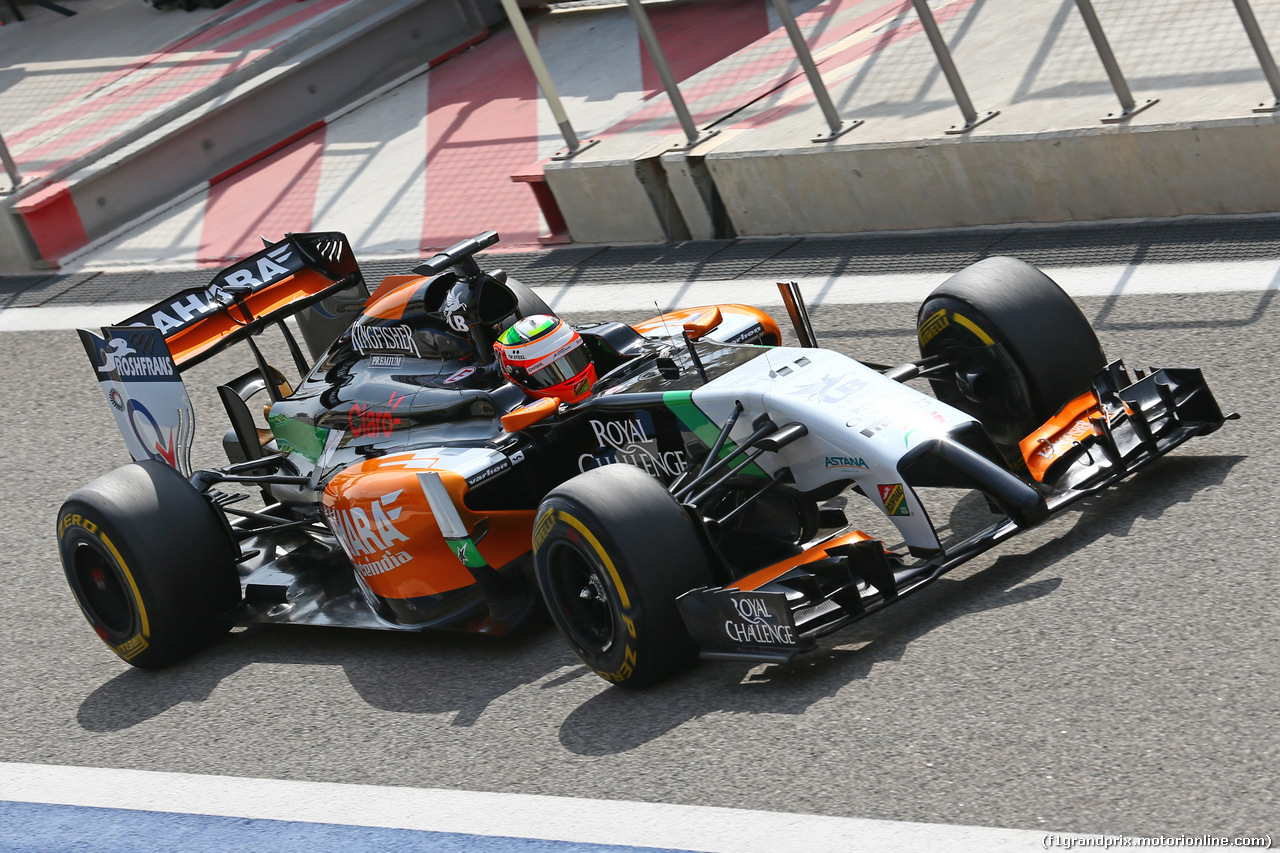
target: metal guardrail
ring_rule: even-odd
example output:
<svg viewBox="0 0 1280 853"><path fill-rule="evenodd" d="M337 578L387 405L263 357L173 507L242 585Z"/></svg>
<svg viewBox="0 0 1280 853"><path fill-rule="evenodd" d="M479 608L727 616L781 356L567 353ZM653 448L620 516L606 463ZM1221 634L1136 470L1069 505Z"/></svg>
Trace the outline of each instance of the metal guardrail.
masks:
<svg viewBox="0 0 1280 853"><path fill-rule="evenodd" d="M648 16L639 0L626 0L628 8L638 28L641 39L650 58L669 97L686 137L686 143L682 148L689 149L718 132L713 130L700 133L694 122L680 91Z"/></svg>
<svg viewBox="0 0 1280 853"><path fill-rule="evenodd" d="M913 4L924 28L944 75L948 82L965 121L965 125L950 128L946 133L951 134L965 133L977 126L997 116L999 111L988 112L986 116L980 118L967 94L950 54L948 47L925 0L913 0Z"/></svg>
<svg viewBox="0 0 1280 853"><path fill-rule="evenodd" d="M804 37L787 0L772 1L829 129L812 137L814 143L828 143L865 123L861 120L842 120L834 105ZM597 140L579 141L523 15L515 0L500 0L567 145L555 158L567 159L591 146ZM699 130L683 98L641 0L625 0L686 137L686 142L674 150L688 150L715 134L716 130ZM1158 98L1149 99L1140 105L1135 101L1091 0L1074 0L1120 103L1121 111L1102 118L1104 123L1120 123L1158 103ZM971 101L926 0L911 1L965 122L946 131L950 134L965 133L1000 114L995 110L980 116ZM1252 110L1257 113L1280 113L1280 70L1248 0L1232 0L1275 99L1272 104L1262 104ZM17 164L0 136L0 162L11 183L10 193L17 190L22 180Z"/></svg>
<svg viewBox="0 0 1280 853"><path fill-rule="evenodd" d="M863 124L862 120L842 121L837 112L824 84L791 8L788 0L773 0L774 7L787 33L829 127L829 132L815 136L810 140L816 143L831 141Z"/></svg>
<svg viewBox="0 0 1280 853"><path fill-rule="evenodd" d="M502 5L529 63L535 78L548 104L554 118L566 143L566 150L557 154L553 159L566 159L589 147L598 140L581 143L568 117L546 66L537 48L532 34L515 0L501 0Z"/></svg>
<svg viewBox="0 0 1280 853"><path fill-rule="evenodd" d="M1101 24L1090 0L1075 0L1076 4L1105 69L1112 86L1120 102L1122 110L1119 114L1110 113L1101 120L1105 123L1119 123L1156 104L1159 99L1149 99L1142 106L1137 105L1117 61Z"/></svg>
<svg viewBox="0 0 1280 853"><path fill-rule="evenodd" d="M539 51L522 13L514 0L501 0L503 8L510 22L538 83L541 88L566 143L566 150L558 153L552 159L568 159L593 144L581 145L564 109ZM639 0L626 0L629 11L636 24L641 39L672 105L686 138L686 143L678 148L687 150L716 134L715 130L699 131L683 98L648 16Z"/></svg>
<svg viewBox="0 0 1280 853"><path fill-rule="evenodd" d="M841 120L787 0L772 1L828 126L828 131L811 137L814 143L828 143L864 123L860 120ZM945 133L962 134L999 115L998 110L979 115L968 95L945 40L942 36L926 0L911 0L913 6L964 119L964 124L952 127ZM1100 120L1106 123L1120 123L1158 103L1158 98L1148 99L1140 105L1136 102L1107 39L1104 28L1090 0L1074 0L1122 108ZM625 0L687 139L687 143L674 150L687 150L715 133L710 130L698 131L643 8L641 0ZM568 157L582 150L563 110L534 41L514 0L501 0L504 6L565 138L568 149L556 157ZM1275 103L1254 108L1254 112L1280 112L1280 72L1248 0L1232 0L1275 98Z"/></svg>

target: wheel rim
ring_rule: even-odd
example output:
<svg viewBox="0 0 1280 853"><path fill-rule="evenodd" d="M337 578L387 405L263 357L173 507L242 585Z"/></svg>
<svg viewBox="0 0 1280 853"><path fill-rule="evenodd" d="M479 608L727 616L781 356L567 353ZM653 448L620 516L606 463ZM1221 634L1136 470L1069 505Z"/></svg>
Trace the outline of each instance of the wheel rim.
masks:
<svg viewBox="0 0 1280 853"><path fill-rule="evenodd" d="M100 550L82 542L75 549L73 556L74 573L81 599L93 619L110 634L123 635L128 633L133 624L133 610L130 597L113 563Z"/></svg>
<svg viewBox="0 0 1280 853"><path fill-rule="evenodd" d="M614 608L604 577L596 564L585 557L578 549L563 543L558 543L549 550L546 558L552 603L559 613L564 627L578 645L599 654L607 653L613 644L616 628Z"/></svg>

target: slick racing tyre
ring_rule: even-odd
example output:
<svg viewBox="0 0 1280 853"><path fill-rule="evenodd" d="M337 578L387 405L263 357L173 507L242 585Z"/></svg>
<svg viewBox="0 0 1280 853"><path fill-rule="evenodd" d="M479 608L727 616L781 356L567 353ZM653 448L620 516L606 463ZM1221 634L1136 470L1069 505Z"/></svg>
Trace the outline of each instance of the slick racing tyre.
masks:
<svg viewBox="0 0 1280 853"><path fill-rule="evenodd" d="M171 664L197 651L231 627L226 615L240 600L240 587L235 564L237 550L220 515L181 474L163 463L149 460L118 468L75 492L60 508L57 526L60 554L66 578L86 618L104 643L126 662L149 670Z"/></svg>
<svg viewBox="0 0 1280 853"><path fill-rule="evenodd" d="M586 471L551 492L540 505L533 536L536 576L551 616L579 658L602 678L624 687L646 686L690 666L697 659L697 648L688 635L675 600L686 591L711 584L711 575L704 549L686 513L661 484L639 469L625 464L613 464Z"/></svg>
<svg viewBox="0 0 1280 853"><path fill-rule="evenodd" d="M1050 278L1031 265L1011 257L990 257L969 266L944 281L920 306L917 328L922 357L942 356L952 363L955 373L930 379L936 397L978 419L1013 464L1022 465L1018 442L1076 396L1088 390L1095 375L1107 362L1092 327L1071 298Z"/></svg>

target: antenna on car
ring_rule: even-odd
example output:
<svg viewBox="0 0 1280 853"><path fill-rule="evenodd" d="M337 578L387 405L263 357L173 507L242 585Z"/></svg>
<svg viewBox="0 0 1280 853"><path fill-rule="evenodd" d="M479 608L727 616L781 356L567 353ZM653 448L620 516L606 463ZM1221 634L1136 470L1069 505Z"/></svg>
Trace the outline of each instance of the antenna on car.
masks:
<svg viewBox="0 0 1280 853"><path fill-rule="evenodd" d="M659 307L658 301L654 300L653 304L660 320L661 320L664 328L664 331L669 338L673 336L667 324L665 313Z"/></svg>
<svg viewBox="0 0 1280 853"><path fill-rule="evenodd" d="M813 329L798 283L794 280L789 282L778 282L777 285L801 347L810 348L816 348L817 344Z"/></svg>
<svg viewBox="0 0 1280 853"><path fill-rule="evenodd" d="M679 368L674 359L670 358L671 349L666 349L657 362L659 370L666 379L677 379L680 375ZM664 330L669 340L673 336L667 324L665 313L659 307L658 302L654 300L655 311L662 323Z"/></svg>

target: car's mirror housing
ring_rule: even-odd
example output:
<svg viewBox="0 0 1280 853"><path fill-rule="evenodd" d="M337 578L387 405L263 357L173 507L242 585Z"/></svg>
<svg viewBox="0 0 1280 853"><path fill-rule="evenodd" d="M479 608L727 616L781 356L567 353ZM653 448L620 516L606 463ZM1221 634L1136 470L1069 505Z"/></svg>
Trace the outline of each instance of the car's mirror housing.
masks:
<svg viewBox="0 0 1280 853"><path fill-rule="evenodd" d="M696 340L708 334L723 322L722 314L718 306L713 306L696 318L683 324L683 330L690 340Z"/></svg>
<svg viewBox="0 0 1280 853"><path fill-rule="evenodd" d="M561 401L557 396L539 399L501 416L501 422L503 429L510 433L517 432L543 420L558 411Z"/></svg>

